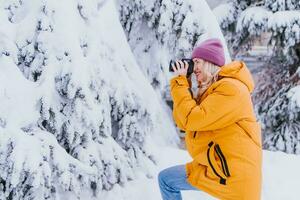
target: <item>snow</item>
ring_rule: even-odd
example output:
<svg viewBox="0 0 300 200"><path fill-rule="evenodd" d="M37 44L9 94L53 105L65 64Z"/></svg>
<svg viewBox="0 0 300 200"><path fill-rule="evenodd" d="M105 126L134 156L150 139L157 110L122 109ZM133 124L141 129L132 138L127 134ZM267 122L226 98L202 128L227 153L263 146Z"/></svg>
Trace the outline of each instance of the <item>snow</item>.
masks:
<svg viewBox="0 0 300 200"><path fill-rule="evenodd" d="M22 75L11 59L5 57L0 59L1 72L0 75L0 94L1 108L0 106L1 119L5 122L5 126L14 126L21 127L33 121L38 118L37 112L32 112L35 108L33 102L35 102L37 98L36 87L33 83L27 81ZM15 110L17 112L11 112ZM19 87L21 85L24 87ZM23 116L26 115L26 118Z"/></svg>
<svg viewBox="0 0 300 200"><path fill-rule="evenodd" d="M262 200L278 200L285 199L294 200L299 199L298 188L298 184L300 176L300 172L298 169L300 165L300 157L296 155L286 154L282 152L276 152L264 151L263 158L263 187Z"/></svg>
<svg viewBox="0 0 300 200"><path fill-rule="evenodd" d="M296 22L300 21L300 11L279 11L275 13L272 16L271 21L270 19L269 24L270 28L274 29L274 30L280 27L285 27Z"/></svg>
<svg viewBox="0 0 300 200"><path fill-rule="evenodd" d="M279 11L273 14L270 18L268 22L269 29L273 31L277 31L279 35L280 34L284 34L284 42L286 46L287 47L291 47L300 42L300 25L299 27L300 20L300 11L294 11Z"/></svg>
<svg viewBox="0 0 300 200"><path fill-rule="evenodd" d="M221 4L225 3L227 1L225 0L208 0L207 2L211 9L213 9L220 5Z"/></svg>
<svg viewBox="0 0 300 200"><path fill-rule="evenodd" d="M295 200L299 200L298 191L298 184L300 176L299 165L300 167L300 156L288 154L281 152L275 152L263 150L263 167L262 200L283 200L281 199ZM185 150L172 147L163 147L159 148L160 152L160 158L157 167L155 168L156 172L154 177L150 179L146 178L143 174L139 174L136 179L128 183L123 187L116 185L113 189L111 193L103 193L100 199L111 200L141 200L139 199L148 200L154 200L161 199L159 189L157 177L159 171L172 166L184 164L192 159ZM215 198L201 191L182 191L183 200L214 200ZM95 198L85 196L81 199L87 199L96 200ZM177 155L175 160L174 157L169 155ZM71 200L70 195L68 199Z"/></svg>
<svg viewBox="0 0 300 200"><path fill-rule="evenodd" d="M300 5L299 1L297 0L265 0L265 6L267 7L274 12L279 11L286 10L290 10L299 9Z"/></svg>
<svg viewBox="0 0 300 200"><path fill-rule="evenodd" d="M257 30L262 31L266 31L268 19L271 13L264 8L260 7L251 7L242 12L242 13L238 21L237 22L237 27L236 29L238 32L244 30L242 29L247 28L250 34L253 35L257 35L261 32L257 32ZM257 28L258 26L259 28L259 29Z"/></svg>
<svg viewBox="0 0 300 200"><path fill-rule="evenodd" d="M297 86L293 88L288 92L288 97L290 98L291 102L291 106L292 108L290 109L300 109L300 86Z"/></svg>
<svg viewBox="0 0 300 200"><path fill-rule="evenodd" d="M235 11L235 7L234 9L233 3L223 3L217 6L213 9L213 12L216 17L219 24L220 25L221 25L223 29L227 28L228 25L232 23L236 20Z"/></svg>
<svg viewBox="0 0 300 200"><path fill-rule="evenodd" d="M280 11L273 13L266 8L258 6L257 7L253 6L246 9L242 11L237 21L236 28L237 33L243 33L243 31L247 31L252 36L260 36L264 32L273 32L274 36L281 34L284 36L282 40L284 43L286 48L292 47L300 41L300 25L299 27L300 19L300 11L296 10ZM228 23L232 22L232 17L233 13L232 8L228 4L215 9L216 16L218 17L220 24L225 25L224 21ZM228 11L223 13L226 14L222 14L223 9Z"/></svg>
<svg viewBox="0 0 300 200"><path fill-rule="evenodd" d="M240 33L244 29L248 30L251 35L254 35L260 33L257 31L275 31L277 28L284 32L284 28L292 24L293 25L299 23L300 19L300 11L296 10L287 10L274 12L270 11L267 7L259 6L250 6L241 12L238 17L236 31ZM237 17L235 14L237 11L232 2L228 2L230 3L226 3L218 5L213 11L217 18L220 25L225 26L221 28L227 28L228 24L233 23ZM298 32L298 27L293 27L293 32ZM284 5L286 3L280 3Z"/></svg>

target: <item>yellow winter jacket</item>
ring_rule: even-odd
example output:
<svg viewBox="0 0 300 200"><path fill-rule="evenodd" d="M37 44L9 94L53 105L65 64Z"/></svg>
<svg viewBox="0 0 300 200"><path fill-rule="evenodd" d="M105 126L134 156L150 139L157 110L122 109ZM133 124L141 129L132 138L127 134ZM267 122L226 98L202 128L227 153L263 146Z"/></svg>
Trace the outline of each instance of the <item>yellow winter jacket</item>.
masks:
<svg viewBox="0 0 300 200"><path fill-rule="evenodd" d="M198 101L194 100L189 90L190 86L186 76L177 76L170 80L171 92L173 100L173 116L176 123L179 128L185 131L185 140L187 149L193 160L185 165L189 184L219 199L226 200L259 200L261 195L261 184L262 174L261 170L262 162L261 129L256 119L250 94L254 88L254 82L250 73L244 62L239 61L235 61L221 67L219 74L220 79L210 86Z"/></svg>

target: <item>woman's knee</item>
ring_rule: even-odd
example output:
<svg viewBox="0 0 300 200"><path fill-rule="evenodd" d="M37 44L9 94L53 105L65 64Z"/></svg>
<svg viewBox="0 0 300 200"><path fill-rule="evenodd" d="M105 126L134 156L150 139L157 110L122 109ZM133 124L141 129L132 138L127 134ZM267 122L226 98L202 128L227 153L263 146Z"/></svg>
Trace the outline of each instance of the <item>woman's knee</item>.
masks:
<svg viewBox="0 0 300 200"><path fill-rule="evenodd" d="M159 172L158 176L158 180L160 185L162 184L166 184L166 183L168 179L168 178L172 172L171 172L170 168L166 168L168 169L165 169Z"/></svg>
<svg viewBox="0 0 300 200"><path fill-rule="evenodd" d="M162 183L164 181L166 174L165 168L164 170L160 171L158 175L158 179L159 183Z"/></svg>
<svg viewBox="0 0 300 200"><path fill-rule="evenodd" d="M174 167L170 167L163 170L159 172L158 177L159 182L165 182L169 179L171 179L179 175L180 175L180 171L182 167L183 166L172 166Z"/></svg>

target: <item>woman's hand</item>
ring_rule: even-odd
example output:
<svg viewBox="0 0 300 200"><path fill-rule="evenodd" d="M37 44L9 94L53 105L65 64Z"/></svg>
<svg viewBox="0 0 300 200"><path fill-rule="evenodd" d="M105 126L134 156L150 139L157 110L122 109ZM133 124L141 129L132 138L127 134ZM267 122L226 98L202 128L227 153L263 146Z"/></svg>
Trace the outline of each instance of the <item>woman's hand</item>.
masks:
<svg viewBox="0 0 300 200"><path fill-rule="evenodd" d="M175 65L172 65L172 67L176 76L182 75L185 76L187 75L188 65L188 63L186 61L182 62L183 61L180 60L176 61L176 68Z"/></svg>

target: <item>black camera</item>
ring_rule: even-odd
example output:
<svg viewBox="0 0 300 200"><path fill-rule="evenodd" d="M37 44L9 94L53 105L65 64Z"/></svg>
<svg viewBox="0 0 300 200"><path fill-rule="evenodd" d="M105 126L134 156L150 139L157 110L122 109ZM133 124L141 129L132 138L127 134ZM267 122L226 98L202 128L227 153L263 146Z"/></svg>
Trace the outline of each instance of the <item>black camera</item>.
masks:
<svg viewBox="0 0 300 200"><path fill-rule="evenodd" d="M187 59L185 58L180 60L183 62L186 61L188 64L187 77L188 77L193 73L194 69L194 63L192 59ZM169 70L170 72L174 72L173 67L172 69L172 65L174 65L176 69L176 62L172 60L171 60L169 64Z"/></svg>

